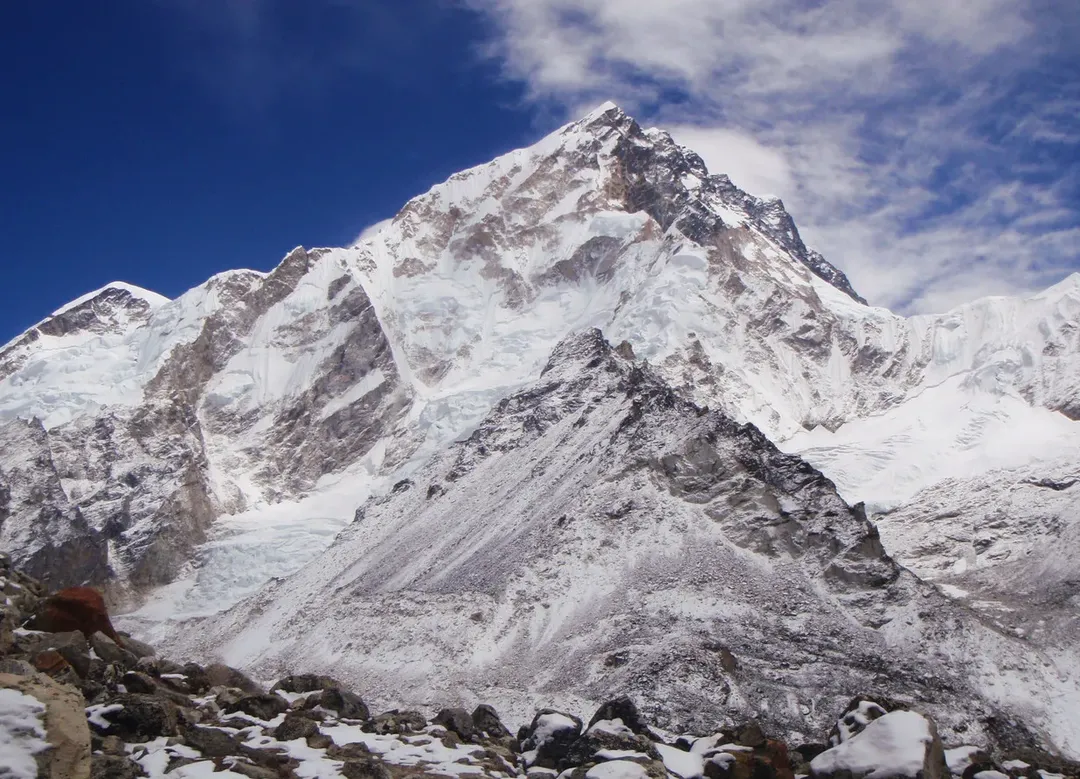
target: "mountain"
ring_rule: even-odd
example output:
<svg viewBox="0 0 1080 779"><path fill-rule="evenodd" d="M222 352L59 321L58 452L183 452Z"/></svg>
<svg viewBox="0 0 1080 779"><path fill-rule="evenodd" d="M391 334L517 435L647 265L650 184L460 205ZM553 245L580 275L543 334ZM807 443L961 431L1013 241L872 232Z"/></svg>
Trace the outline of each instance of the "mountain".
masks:
<svg viewBox="0 0 1080 779"><path fill-rule="evenodd" d="M832 713L858 690L920 701L952 739L985 738L984 721L1006 711L1059 744L1069 744L1075 733L1080 678L1063 679L1023 641L995 629L889 559L861 507L848 507L829 480L798 457L781 453L755 428L690 403L648 369L621 355L594 330L560 343L535 383L501 401L467 439L448 448L385 496L369 501L327 552L300 571L172 642L183 655L215 653L268 679L298 664L318 673L333 672L380 701L497 700L500 710L525 713L533 702L569 692L597 701L618 691L632 693L664 729L685 733L741 714L797 739L828 729Z"/></svg>
<svg viewBox="0 0 1080 779"><path fill-rule="evenodd" d="M292 250L272 272L228 271L172 301L121 283L84 296L0 349L0 543L27 572L51 583L107 582L116 601L135 609L127 621L156 641L195 653L225 651L252 667L272 668L290 659L340 663L387 699L417 699L436 689L471 696L493 657L517 657L497 684L509 700L530 690L589 697L616 683L640 690L672 724L690 716L693 669L719 691L701 711L766 698L773 721L797 729L818 724L813 702L800 702L800 688L835 700L874 685L898 695L900 680L942 709L946 724L964 699L991 720L999 710L1031 724L1047 742L1080 752L1080 725L1069 718L1080 669L1069 621L1076 608L1066 560L1076 547L1075 486L1051 487L1054 505L1017 501L1009 515L987 520L1005 484L1071 481L1080 408L1080 274L1028 299L987 298L941 315L906 318L864 303L841 272L805 245L781 201L753 198L660 130L646 129L610 103L536 143L454 176L406 204L398 215L352 248ZM1023 634L982 597L999 572L1038 590L1053 629ZM280 646L264 647L248 624L273 625L288 637ZM1035 558L1053 552L1056 588L1042 589ZM734 677L706 644L747 659ZM647 421L617 432L609 426L640 412ZM885 548L861 513L843 500L867 505ZM347 653L349 641L378 653L370 660ZM927 584L897 566L889 555L940 586ZM931 510L943 515L927 532L922 523ZM689 488L677 470L692 461Z"/></svg>

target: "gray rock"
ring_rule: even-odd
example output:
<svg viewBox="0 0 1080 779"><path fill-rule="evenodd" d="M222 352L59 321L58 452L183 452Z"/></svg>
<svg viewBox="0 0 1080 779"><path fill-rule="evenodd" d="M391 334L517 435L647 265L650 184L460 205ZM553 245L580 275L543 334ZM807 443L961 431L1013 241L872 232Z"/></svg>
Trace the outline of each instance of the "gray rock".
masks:
<svg viewBox="0 0 1080 779"><path fill-rule="evenodd" d="M920 714L911 711L897 710L883 715L866 724L864 728L841 743L818 755L810 762L811 775L816 779L861 779L882 768L875 761L867 760L867 755L888 754L890 761L889 776L898 779L949 779L950 775L944 756L944 750L934 722Z"/></svg>
<svg viewBox="0 0 1080 779"><path fill-rule="evenodd" d="M391 710L391 711L378 715L372 720L371 728L373 732L380 734L404 734L422 731L427 725L427 721L420 712Z"/></svg>
<svg viewBox="0 0 1080 779"><path fill-rule="evenodd" d="M336 688L324 689L321 693L310 695L304 703L305 708L319 706L336 713L341 719L366 720L370 719L370 710L360 696L348 691Z"/></svg>
<svg viewBox="0 0 1080 779"><path fill-rule="evenodd" d="M121 682L129 693L154 694L158 692L158 686L154 679L148 675L143 673L133 671L129 671L121 677Z"/></svg>
<svg viewBox="0 0 1080 779"><path fill-rule="evenodd" d="M280 741L289 741L297 739L305 739L310 736L318 734L319 730L317 722L297 712L289 712L282 723L274 731L274 738Z"/></svg>
<svg viewBox="0 0 1080 779"><path fill-rule="evenodd" d="M590 728L599 721L619 719L627 727L636 734L640 734L655 739L654 735L642 718L635 703L627 695L607 702L598 709L589 722Z"/></svg>
<svg viewBox="0 0 1080 779"><path fill-rule="evenodd" d="M242 712L261 720L271 720L288 709L288 703L282 697L275 694L259 694L257 695L248 695L241 697L225 706L224 711L228 713Z"/></svg>
<svg viewBox="0 0 1080 779"><path fill-rule="evenodd" d="M174 736L178 734L178 713L176 705L168 700L152 695L127 693L116 696L109 702L119 704L122 708L102 714L101 718L111 723L104 730L105 735L118 735L126 741L144 741L163 736Z"/></svg>
<svg viewBox="0 0 1080 779"><path fill-rule="evenodd" d="M141 766L125 755L107 754L96 754L91 756L90 773L90 779L136 779L147 775Z"/></svg>
<svg viewBox="0 0 1080 779"><path fill-rule="evenodd" d="M348 779L391 779L392 774L383 762L373 757L353 759L346 760L341 770L342 775Z"/></svg>
<svg viewBox="0 0 1080 779"><path fill-rule="evenodd" d="M184 725L180 731L185 743L208 757L223 757L237 754L239 749L239 742L230 734L216 728L197 725Z"/></svg>
<svg viewBox="0 0 1080 779"><path fill-rule="evenodd" d="M617 733L601 729L589 729L570 744L565 753L558 761L558 769L563 770L597 761L597 753L603 750L625 751L639 753L651 760L660 760L661 758L653 743L648 737L630 732Z"/></svg>
<svg viewBox="0 0 1080 779"><path fill-rule="evenodd" d="M272 769L244 762L236 761L229 766L229 770L242 775L251 779L281 779L282 774Z"/></svg>
<svg viewBox="0 0 1080 779"><path fill-rule="evenodd" d="M492 706L480 703L472 713L471 718L477 730L489 738L499 740L511 737L511 733L502 722L497 712Z"/></svg>
<svg viewBox="0 0 1080 779"><path fill-rule="evenodd" d="M365 759L371 754L369 748L361 742L356 742L343 745L331 744L327 749L327 756L334 760L361 759Z"/></svg>
<svg viewBox="0 0 1080 779"><path fill-rule="evenodd" d="M236 688L253 695L262 694L264 689L242 672L229 666L219 663L215 663L203 669L203 674L209 686L224 686Z"/></svg>
<svg viewBox="0 0 1080 779"><path fill-rule="evenodd" d="M440 711L433 720L434 724L440 725L449 731L456 734L465 742L473 742L477 734L477 730L472 718L466 710L459 708L447 708Z"/></svg>
<svg viewBox="0 0 1080 779"><path fill-rule="evenodd" d="M119 646L110 639L100 633L95 633L91 638L91 644L96 654L107 663L114 663L128 670L136 668L140 659L133 653Z"/></svg>
<svg viewBox="0 0 1080 779"><path fill-rule="evenodd" d="M582 733L582 721L577 717L550 709L544 709L537 713L531 723L524 731L521 746L523 752L535 750L536 754L530 766L555 769L565 761L571 747Z"/></svg>
<svg viewBox="0 0 1080 779"><path fill-rule="evenodd" d="M311 674L289 675L273 685L271 692L279 690L291 693L308 693L322 690L339 689L344 688L342 684L331 677Z"/></svg>
<svg viewBox="0 0 1080 779"><path fill-rule="evenodd" d="M126 648L139 659L150 657L154 657L157 651L151 646L132 637L128 633L120 632L120 635L124 642Z"/></svg>

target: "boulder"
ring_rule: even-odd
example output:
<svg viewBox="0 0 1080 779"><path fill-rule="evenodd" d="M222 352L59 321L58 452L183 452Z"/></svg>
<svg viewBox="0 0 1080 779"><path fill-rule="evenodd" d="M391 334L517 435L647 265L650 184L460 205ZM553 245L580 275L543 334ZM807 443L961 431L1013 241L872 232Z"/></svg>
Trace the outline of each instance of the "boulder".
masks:
<svg viewBox="0 0 1080 779"><path fill-rule="evenodd" d="M280 741L291 741L297 739L305 739L320 732L317 722L297 712L289 712L282 723L275 729L273 734L274 738Z"/></svg>
<svg viewBox="0 0 1080 779"><path fill-rule="evenodd" d="M815 779L861 779L873 773L877 776L918 779L946 779L950 776L944 755L944 751L934 723L925 717L913 711L897 710L880 716L864 725L859 732L846 738L841 743L818 755L810 762L811 774Z"/></svg>
<svg viewBox="0 0 1080 779"><path fill-rule="evenodd" d="M321 690L341 689L345 686L331 677L311 674L289 675L273 685L271 692L279 690L290 693L309 693Z"/></svg>
<svg viewBox="0 0 1080 779"><path fill-rule="evenodd" d="M124 755L96 754L91 757L90 779L135 779L146 776L144 769L130 758Z"/></svg>
<svg viewBox="0 0 1080 779"><path fill-rule="evenodd" d="M214 663L204 668L204 674L209 686L225 686L239 689L251 695L263 694L264 689L244 673L232 667L219 663Z"/></svg>
<svg viewBox="0 0 1080 779"><path fill-rule="evenodd" d="M392 775L384 763L376 758L372 757L346 760L341 770L341 775L347 779L392 779Z"/></svg>
<svg viewBox="0 0 1080 779"><path fill-rule="evenodd" d="M648 737L636 733L616 719L612 720L601 720L593 723L587 731L571 743L557 766L560 770L596 761L598 753L605 751L622 753L627 752L639 753L650 760L660 760L661 756L653 742Z"/></svg>
<svg viewBox="0 0 1080 779"><path fill-rule="evenodd" d="M108 638L100 634L93 634L89 639L94 651L105 663L116 664L127 670L136 669L139 659L135 654L120 646Z"/></svg>
<svg viewBox="0 0 1080 779"><path fill-rule="evenodd" d="M151 695L131 693L125 693L111 699L108 706L101 710L95 719L109 723L106 727L94 725L106 735L117 735L129 742L150 740L162 736L174 736L178 734L179 715L176 705L166 699Z"/></svg>
<svg viewBox="0 0 1080 779"><path fill-rule="evenodd" d="M123 641L124 647L138 658L141 659L149 657L154 657L157 651L150 645L135 639L125 632L119 633Z"/></svg>
<svg viewBox="0 0 1080 779"><path fill-rule="evenodd" d="M223 757L238 754L239 742L234 736L219 729L190 724L186 724L180 728L185 744L197 750L208 757Z"/></svg>
<svg viewBox="0 0 1080 779"><path fill-rule="evenodd" d="M891 711L907 708L894 701L877 696L873 697L863 695L852 699L830 732L829 741L829 746L835 746L847 740L862 731L869 723Z"/></svg>
<svg viewBox="0 0 1080 779"><path fill-rule="evenodd" d="M282 774L277 771L267 768L249 763L239 761L235 761L229 764L229 770L233 772L252 779L281 779Z"/></svg>
<svg viewBox="0 0 1080 779"><path fill-rule="evenodd" d="M68 685L62 685L42 674L23 676L0 674L0 690L10 690L21 695L34 699L44 706L44 720L45 740L50 747L36 755L40 775L61 779L89 779L91 767L90 733L85 714L83 697L77 689Z"/></svg>
<svg viewBox="0 0 1080 779"><path fill-rule="evenodd" d="M48 651L55 651L71 666L80 678L84 678L88 676L91 664L90 645L82 633L77 632L56 633L44 634L37 639L33 646L27 646L28 653L35 658ZM51 671L39 667L39 670Z"/></svg>
<svg viewBox="0 0 1080 779"><path fill-rule="evenodd" d="M755 721L750 721L739 730L737 737L737 743L741 745L756 748L765 745L766 739L763 731L759 723Z"/></svg>
<svg viewBox="0 0 1080 779"><path fill-rule="evenodd" d="M494 708L486 704L479 704L470 716L477 731L490 739L499 740L510 738L512 734L502 722Z"/></svg>
<svg viewBox="0 0 1080 779"><path fill-rule="evenodd" d="M324 689L321 693L309 696L304 703L304 708L311 708L318 706L336 713L339 718L357 720L368 720L370 716L369 709L360 696L348 691L337 688Z"/></svg>
<svg viewBox="0 0 1080 779"><path fill-rule="evenodd" d="M427 726L427 722L423 715L415 711L408 711L391 710L391 711L378 715L371 721L371 731L380 734L404 734L422 731Z"/></svg>
<svg viewBox="0 0 1080 779"><path fill-rule="evenodd" d="M132 671L127 671L120 680L128 692L133 693L153 694L157 692L158 686L154 680L148 675L143 673Z"/></svg>
<svg viewBox="0 0 1080 779"><path fill-rule="evenodd" d="M656 740L656 736L652 732L641 716L634 702L627 695L607 702L598 709L589 722L590 728L598 722L605 720L621 720L623 724L635 733Z"/></svg>
<svg viewBox="0 0 1080 779"><path fill-rule="evenodd" d="M477 734L477 730L470 714L462 708L447 708L440 711L433 721L434 724L440 725L449 731L456 734L465 742L473 742Z"/></svg>
<svg viewBox="0 0 1080 779"><path fill-rule="evenodd" d="M356 742L343 745L338 745L334 743L327 747L327 756L332 759L337 760L360 759L366 759L370 754L369 748L361 742Z"/></svg>
<svg viewBox="0 0 1080 779"><path fill-rule="evenodd" d="M241 712L258 719L266 721L271 720L283 713L289 708L289 703L277 694L244 695L224 706L224 712L229 713Z"/></svg>
<svg viewBox="0 0 1080 779"><path fill-rule="evenodd" d="M542 709L534 718L529 726L523 730L521 747L527 766L555 769L564 762L571 747L582 733L582 722L579 718L550 709Z"/></svg>

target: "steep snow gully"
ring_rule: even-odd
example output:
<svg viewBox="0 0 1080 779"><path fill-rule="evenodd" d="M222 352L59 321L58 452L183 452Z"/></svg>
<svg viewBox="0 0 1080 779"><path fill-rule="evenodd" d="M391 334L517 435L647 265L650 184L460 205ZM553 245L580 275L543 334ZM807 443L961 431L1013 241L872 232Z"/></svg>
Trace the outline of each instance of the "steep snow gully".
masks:
<svg viewBox="0 0 1080 779"><path fill-rule="evenodd" d="M631 690L664 727L711 727L715 719L737 711L794 733L812 734L856 692L906 697L932 709L943 735L995 738L996 722L1022 723L1041 742L1080 755L1080 626L1075 568L1080 542L1080 273L1031 298L985 298L940 315L905 318L863 302L842 272L805 245L782 203L747 194L661 130L644 128L609 103L537 142L437 184L351 248L292 250L271 273L230 270L172 300L121 282L83 296L0 348L0 544L29 573L54 586L88 581L106 586L127 628L179 655L223 658L268 678L286 667L333 672L386 704L483 700L523 714L541 700L590 703Z"/></svg>

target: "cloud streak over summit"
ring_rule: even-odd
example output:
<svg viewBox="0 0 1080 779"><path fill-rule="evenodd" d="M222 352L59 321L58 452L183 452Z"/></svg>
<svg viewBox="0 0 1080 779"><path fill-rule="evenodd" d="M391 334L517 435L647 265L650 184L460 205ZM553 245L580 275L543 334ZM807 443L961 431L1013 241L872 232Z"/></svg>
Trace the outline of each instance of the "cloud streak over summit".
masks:
<svg viewBox="0 0 1080 779"><path fill-rule="evenodd" d="M504 77L524 84L528 100L573 115L603 99L614 99L642 120L669 128L677 139L701 152L714 172L728 172L745 189L771 188L786 201L810 242L848 272L857 288L873 302L905 311L937 310L984 294L1029 292L1056 281L1080 265L1080 77L1078 27L1066 2L1027 3L1016 0L969 0L959 2L828 0L813 4L776 0L675 0L663 4L638 0L466 0L491 26L481 54L500 63Z"/></svg>

